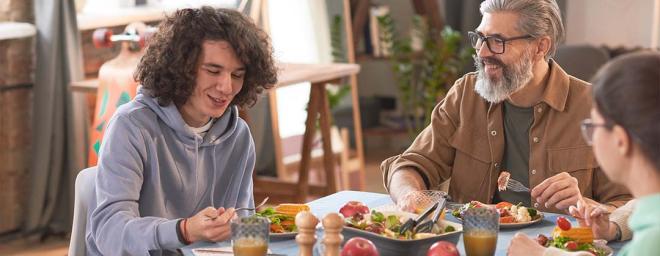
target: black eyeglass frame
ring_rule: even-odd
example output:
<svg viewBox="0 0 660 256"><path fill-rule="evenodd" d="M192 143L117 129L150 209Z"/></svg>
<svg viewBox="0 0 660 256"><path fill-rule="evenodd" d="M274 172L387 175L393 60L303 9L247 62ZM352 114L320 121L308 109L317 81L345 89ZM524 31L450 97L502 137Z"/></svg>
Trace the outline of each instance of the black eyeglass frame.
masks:
<svg viewBox="0 0 660 256"><path fill-rule="evenodd" d="M609 129L613 128L613 124L608 122L602 123L595 123L589 118L587 118L582 121L580 126L582 135L588 145L592 145L593 143L593 135L596 127L603 127Z"/></svg>
<svg viewBox="0 0 660 256"><path fill-rule="evenodd" d="M526 35L508 38L505 38L499 35L485 36L479 32L469 31L468 33L468 37L473 48L477 50L482 47L484 42L490 51L495 54L503 54L506 49L506 43L512 41L524 39L528 39L535 38L531 35ZM502 45L502 51L500 52L493 51L489 39L494 38L497 43ZM482 44L478 47L476 46L480 39Z"/></svg>

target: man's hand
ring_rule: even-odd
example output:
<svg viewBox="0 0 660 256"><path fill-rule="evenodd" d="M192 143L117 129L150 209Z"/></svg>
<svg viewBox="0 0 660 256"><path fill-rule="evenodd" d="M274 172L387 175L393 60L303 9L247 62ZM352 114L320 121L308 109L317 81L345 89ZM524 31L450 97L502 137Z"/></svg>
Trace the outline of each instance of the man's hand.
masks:
<svg viewBox="0 0 660 256"><path fill-rule="evenodd" d="M531 195L532 199L548 208L554 207L561 210L567 210L572 205L576 205L579 198L581 198L581 194L578 185L578 180L565 172L562 172L545 180L531 190Z"/></svg>
<svg viewBox="0 0 660 256"><path fill-rule="evenodd" d="M606 207L595 201L586 198L582 198L577 202L577 206L569 206L569 213L578 220L580 226L591 227L592 230L596 239L604 239L608 241L614 240L616 236L616 224L609 221L609 212Z"/></svg>
<svg viewBox="0 0 660 256"><path fill-rule="evenodd" d="M389 189L392 199L397 205L400 209L405 211L414 212L414 205L412 205L413 201L406 197L410 192L414 191L425 190L425 185L423 179L418 172L412 169L399 169L393 174Z"/></svg>
<svg viewBox="0 0 660 256"><path fill-rule="evenodd" d="M187 227L181 229L187 231L184 234L190 242L203 241L210 241L215 242L227 240L231 235L231 228L230 221L235 215L234 208L225 209L222 207L216 209L212 207L207 207L199 212L194 216L187 219L186 223Z"/></svg>

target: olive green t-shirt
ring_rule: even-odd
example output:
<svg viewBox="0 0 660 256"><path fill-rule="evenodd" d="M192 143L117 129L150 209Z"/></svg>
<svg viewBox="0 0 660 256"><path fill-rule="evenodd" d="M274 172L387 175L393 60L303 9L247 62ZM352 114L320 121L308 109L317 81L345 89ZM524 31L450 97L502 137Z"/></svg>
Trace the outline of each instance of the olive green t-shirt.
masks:
<svg viewBox="0 0 660 256"><path fill-rule="evenodd" d="M529 187L529 156L530 152L529 137L529 131L533 121L533 108L523 108L517 107L506 101L503 102L503 117L505 136L505 148L502 161L502 170L506 170L511 173L511 178L521 182L524 186ZM508 190L504 191L496 191L494 202L506 201L515 204L520 202L529 207L531 203L530 192L514 192Z"/></svg>

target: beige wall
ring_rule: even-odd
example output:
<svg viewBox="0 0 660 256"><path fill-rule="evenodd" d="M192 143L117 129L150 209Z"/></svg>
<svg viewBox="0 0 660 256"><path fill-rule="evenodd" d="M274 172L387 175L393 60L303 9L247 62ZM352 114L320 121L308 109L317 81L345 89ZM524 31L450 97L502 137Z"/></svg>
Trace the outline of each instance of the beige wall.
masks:
<svg viewBox="0 0 660 256"><path fill-rule="evenodd" d="M598 45L605 45L613 47L623 46L628 47L651 47L652 36L654 0L569 0L567 4L567 44L581 44L586 43Z"/></svg>

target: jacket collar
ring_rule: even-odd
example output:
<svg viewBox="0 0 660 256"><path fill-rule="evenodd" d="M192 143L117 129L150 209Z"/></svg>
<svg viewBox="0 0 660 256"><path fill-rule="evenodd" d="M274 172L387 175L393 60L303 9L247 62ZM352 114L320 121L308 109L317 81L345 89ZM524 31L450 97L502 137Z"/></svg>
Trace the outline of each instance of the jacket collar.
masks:
<svg viewBox="0 0 660 256"><path fill-rule="evenodd" d="M570 77L554 60L550 59L549 63L550 67L549 70L550 74L541 99L544 102L554 109L560 112L564 110L567 101L569 90L570 81Z"/></svg>

